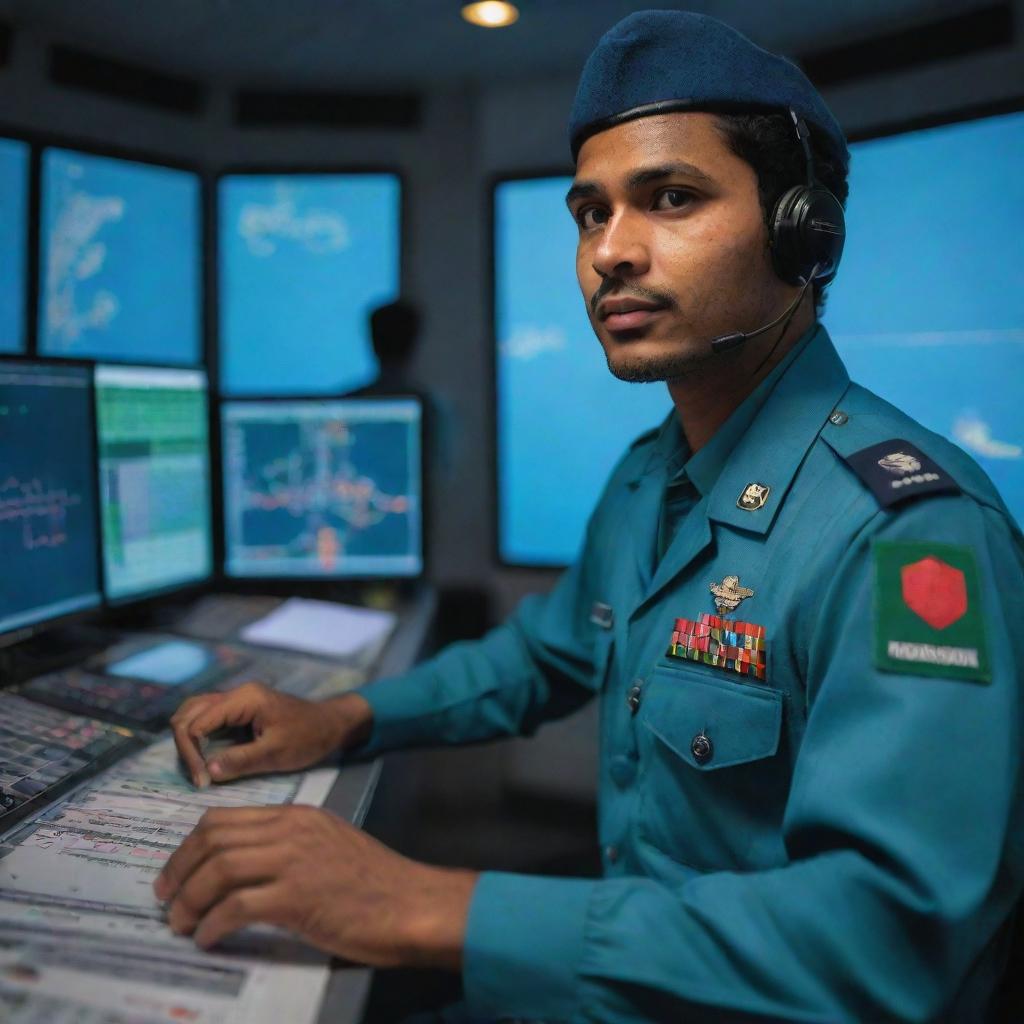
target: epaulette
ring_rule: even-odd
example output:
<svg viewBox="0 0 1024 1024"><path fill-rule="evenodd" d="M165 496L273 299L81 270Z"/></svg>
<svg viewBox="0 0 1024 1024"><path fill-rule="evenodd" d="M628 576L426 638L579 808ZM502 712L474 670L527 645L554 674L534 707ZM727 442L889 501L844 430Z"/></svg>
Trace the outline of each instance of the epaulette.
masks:
<svg viewBox="0 0 1024 1024"><path fill-rule="evenodd" d="M941 493L961 493L961 487L943 468L909 441L896 438L878 443L850 454L841 454L842 458L872 492L881 506L887 508L923 495Z"/></svg>

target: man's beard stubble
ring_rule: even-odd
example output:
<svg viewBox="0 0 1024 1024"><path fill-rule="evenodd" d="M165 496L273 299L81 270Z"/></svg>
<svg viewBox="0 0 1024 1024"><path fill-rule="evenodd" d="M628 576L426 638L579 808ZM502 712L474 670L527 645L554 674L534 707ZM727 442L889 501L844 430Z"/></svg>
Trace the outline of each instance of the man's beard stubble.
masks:
<svg viewBox="0 0 1024 1024"><path fill-rule="evenodd" d="M665 382L684 377L692 373L703 365L713 354L709 346L706 352L676 352L654 357L644 357L634 356L628 352L621 353L615 362L606 351L606 359L609 371L619 380L634 383Z"/></svg>

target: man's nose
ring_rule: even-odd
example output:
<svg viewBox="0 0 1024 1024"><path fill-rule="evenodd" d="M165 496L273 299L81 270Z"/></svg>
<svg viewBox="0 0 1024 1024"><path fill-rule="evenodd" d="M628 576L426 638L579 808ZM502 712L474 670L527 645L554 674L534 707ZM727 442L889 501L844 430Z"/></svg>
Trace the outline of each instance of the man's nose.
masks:
<svg viewBox="0 0 1024 1024"><path fill-rule="evenodd" d="M613 277L637 277L647 272L650 266L650 258L648 240L642 218L638 213L626 210L615 214L606 225L592 259L592 267L601 278Z"/></svg>

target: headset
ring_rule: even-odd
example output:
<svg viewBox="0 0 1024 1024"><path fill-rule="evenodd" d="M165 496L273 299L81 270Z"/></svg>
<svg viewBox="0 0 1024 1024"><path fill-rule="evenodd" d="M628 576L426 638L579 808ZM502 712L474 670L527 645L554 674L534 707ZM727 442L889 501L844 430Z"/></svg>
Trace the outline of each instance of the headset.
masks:
<svg viewBox="0 0 1024 1024"><path fill-rule="evenodd" d="M790 108L789 113L804 154L806 170L806 183L791 187L775 202L768 224L771 260L776 275L790 285L803 285L797 298L778 318L752 332L735 332L715 338L710 345L716 353L730 350L786 321L786 327L812 283L826 284L834 278L842 255L846 235L844 209L832 192L816 181L807 124Z"/></svg>

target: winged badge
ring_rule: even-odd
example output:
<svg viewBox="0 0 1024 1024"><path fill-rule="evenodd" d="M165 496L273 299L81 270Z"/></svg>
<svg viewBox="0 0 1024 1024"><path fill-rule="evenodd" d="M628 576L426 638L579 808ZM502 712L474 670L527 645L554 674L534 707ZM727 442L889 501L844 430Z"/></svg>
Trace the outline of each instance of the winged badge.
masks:
<svg viewBox="0 0 1024 1024"><path fill-rule="evenodd" d="M714 601L717 611L721 614L735 610L742 601L754 595L754 590L740 585L738 575L726 575L721 583L710 583L710 590L714 597Z"/></svg>

